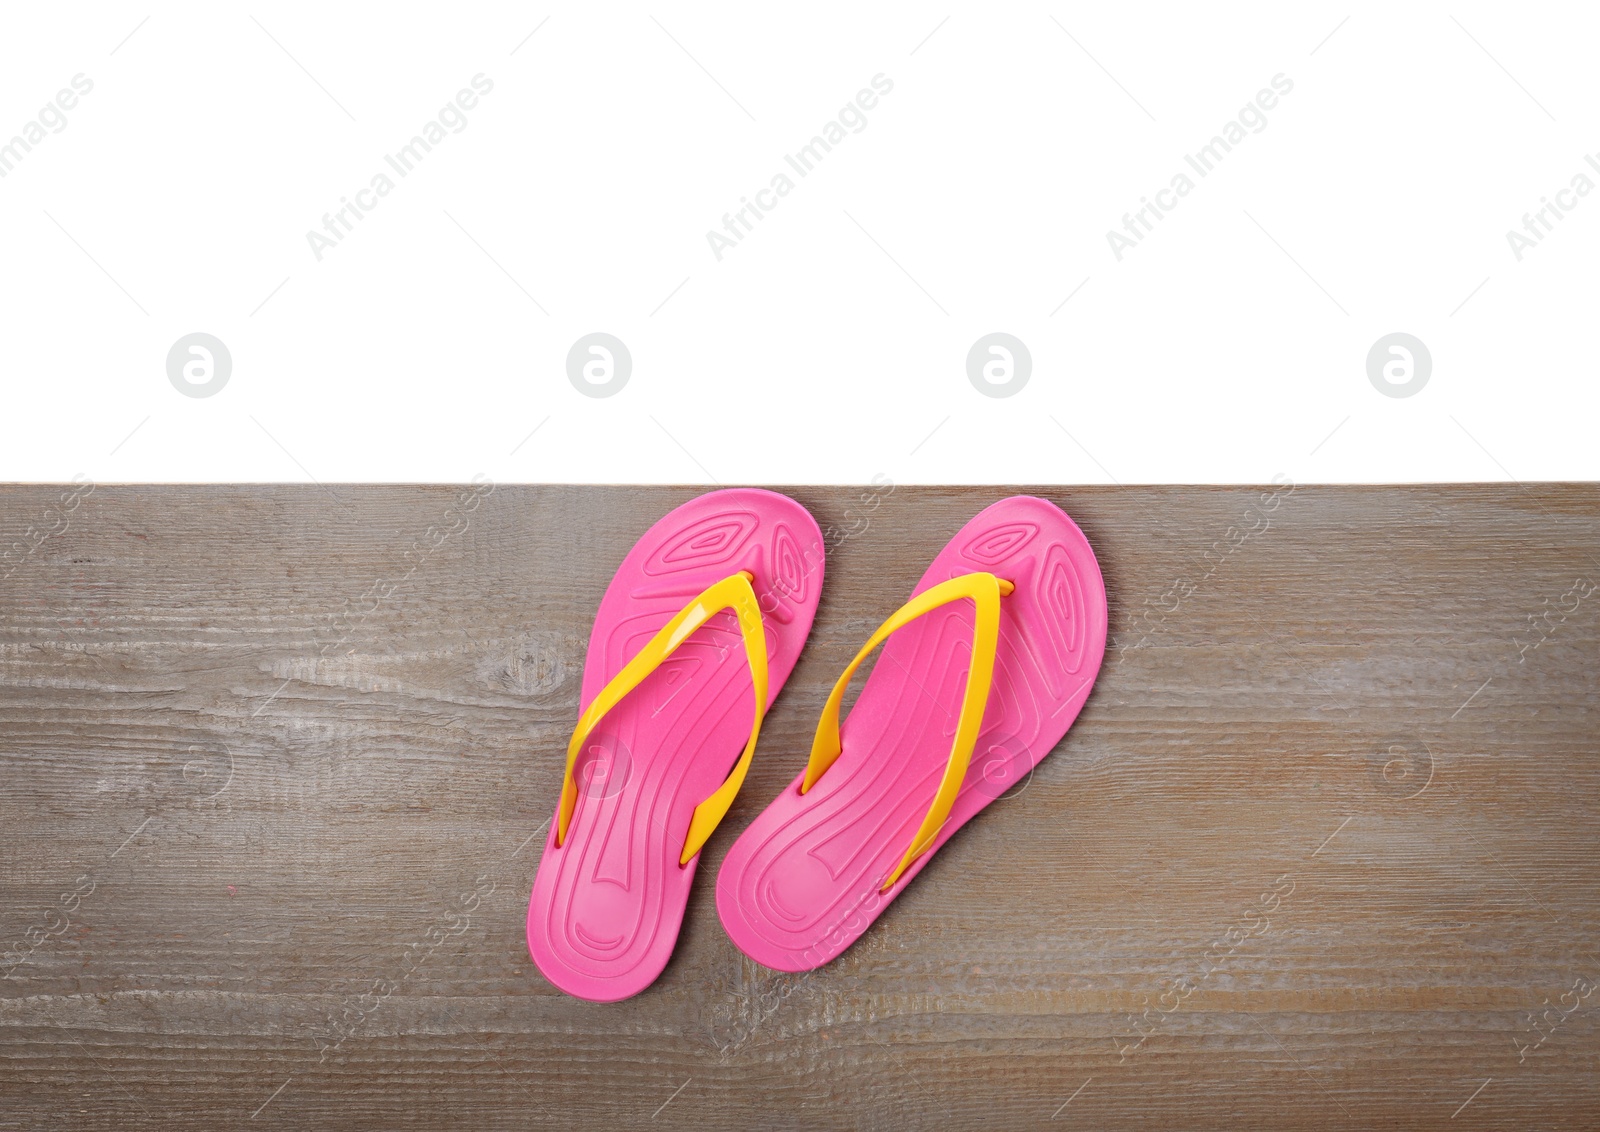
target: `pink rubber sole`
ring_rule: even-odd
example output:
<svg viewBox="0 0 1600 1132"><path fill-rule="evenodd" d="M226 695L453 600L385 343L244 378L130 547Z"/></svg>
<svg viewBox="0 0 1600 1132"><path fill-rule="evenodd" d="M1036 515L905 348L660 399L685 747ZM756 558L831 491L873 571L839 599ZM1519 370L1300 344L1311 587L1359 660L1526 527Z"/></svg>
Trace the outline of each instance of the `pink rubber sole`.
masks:
<svg viewBox="0 0 1600 1132"><path fill-rule="evenodd" d="M530 954L545 978L568 994L596 1002L618 1001L646 989L664 969L674 947L699 858L678 865L694 808L723 783L747 742L753 715L753 686L736 617L726 610L707 623L601 721L573 771L580 793L565 844L556 848L556 821L552 819L530 898L526 930ZM823 579L822 536L812 516L791 498L759 489L716 491L682 505L657 522L627 554L601 601L588 647L579 712L666 623L707 586L740 570L750 570L761 607L769 655L769 706L795 665L814 619Z"/></svg>
<svg viewBox="0 0 1600 1132"><path fill-rule="evenodd" d="M962 574L984 570L1015 583L1015 591L1004 599L993 686L967 777L947 821L929 851L915 861L887 893L879 893L929 808L949 756L971 654L974 610L966 600L932 612L895 633L885 645L842 728L843 752L806 795L798 793L803 773L742 833L723 861L716 886L719 915L729 936L747 956L773 969L794 972L822 966L854 942L962 825L1031 770L1062 739L1086 700L1102 662L1107 632L1107 600L1098 562L1080 530L1064 512L1047 500L1018 496L993 504L970 521L934 560L913 593Z"/></svg>

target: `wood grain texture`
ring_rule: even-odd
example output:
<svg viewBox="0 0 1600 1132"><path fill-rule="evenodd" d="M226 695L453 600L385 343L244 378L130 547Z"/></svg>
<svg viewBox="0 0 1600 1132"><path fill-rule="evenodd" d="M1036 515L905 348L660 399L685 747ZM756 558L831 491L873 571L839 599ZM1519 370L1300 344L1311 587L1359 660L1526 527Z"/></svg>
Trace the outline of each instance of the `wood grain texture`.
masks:
<svg viewBox="0 0 1600 1132"><path fill-rule="evenodd" d="M742 960L714 912L714 871L737 832L798 770L831 679L955 529L1008 488L895 488L864 517L860 488L787 488L837 535L809 648L768 719L747 785L707 851L674 959L654 988L605 1008L559 995L530 964L523 937L527 895L573 722L589 621L616 563L648 524L699 488L498 487L451 537L458 487L96 487L55 535L27 550L60 488L0 488L0 535L14 548L0 593L0 948L0 1128L889 1128L1597 1127L1600 1095L1597 913L1600 487L1502 485L1389 488L1165 488L1036 489L1072 513L1098 551L1111 596L1112 640L1096 691L1060 750L958 835L854 949L816 973L782 976Z"/></svg>

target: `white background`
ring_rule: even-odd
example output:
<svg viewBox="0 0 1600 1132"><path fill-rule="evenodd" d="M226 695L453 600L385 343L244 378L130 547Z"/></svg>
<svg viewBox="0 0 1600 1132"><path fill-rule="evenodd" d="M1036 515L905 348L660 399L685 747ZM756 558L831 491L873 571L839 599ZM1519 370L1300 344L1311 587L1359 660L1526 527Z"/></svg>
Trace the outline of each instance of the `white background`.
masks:
<svg viewBox="0 0 1600 1132"><path fill-rule="evenodd" d="M0 140L18 131L79 72L94 88L1 182L0 480L425 480L727 482L1261 482L1282 471L1298 482L1596 478L1595 269L1600 193L1585 199L1518 262L1505 236L1600 154L1600 14L1591 6L834 5L474 6L450 13L309 4L6 7L0 39ZM305 237L480 72L494 91L320 263ZM1279 73L1294 91L1120 263L1105 237ZM720 263L705 237L880 73L894 90ZM568 347L591 330L620 337L634 360L627 387L605 400L583 395L566 376ZM967 350L992 330L1017 335L1032 351L1032 377L1014 397L987 397L967 380ZM1393 330L1417 335L1433 355L1429 383L1413 397L1386 397L1367 378L1368 347ZM181 394L166 376L168 347L194 330L220 337L234 360L226 387L204 399Z"/></svg>

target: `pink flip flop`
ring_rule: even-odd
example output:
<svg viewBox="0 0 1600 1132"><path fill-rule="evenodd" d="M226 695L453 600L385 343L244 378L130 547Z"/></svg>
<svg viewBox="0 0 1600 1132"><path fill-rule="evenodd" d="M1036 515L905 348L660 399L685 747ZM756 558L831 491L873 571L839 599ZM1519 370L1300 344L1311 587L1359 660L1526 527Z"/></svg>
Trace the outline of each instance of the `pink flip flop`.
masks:
<svg viewBox="0 0 1600 1132"><path fill-rule="evenodd" d="M815 615L823 578L822 537L814 518L795 500L767 490L714 491L675 509L652 527L625 557L599 606L585 664L579 722L569 745L562 792L531 891L526 934L532 959L550 982L571 995L597 1002L617 1001L645 990L665 968L676 941L701 848L733 801L753 755L763 715L798 659Z"/></svg>
<svg viewBox="0 0 1600 1132"><path fill-rule="evenodd" d="M717 882L717 907L726 931L743 953L770 968L793 972L821 967L856 940L959 827L1036 765L1062 738L1086 701L1103 659L1108 623L1106 593L1096 558L1081 531L1063 511L1044 499L1019 496L997 502L972 519L933 561L908 602L876 631L842 675L825 706L806 769L741 835L725 857ZM883 641L888 641L841 730L838 718L843 693L857 667Z"/></svg>

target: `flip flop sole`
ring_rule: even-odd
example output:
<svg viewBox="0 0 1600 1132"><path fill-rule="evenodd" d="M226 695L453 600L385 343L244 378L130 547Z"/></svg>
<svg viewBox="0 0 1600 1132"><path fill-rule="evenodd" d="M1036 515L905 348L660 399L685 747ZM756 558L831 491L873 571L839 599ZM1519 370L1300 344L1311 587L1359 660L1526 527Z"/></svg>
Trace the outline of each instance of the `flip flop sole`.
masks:
<svg viewBox="0 0 1600 1132"><path fill-rule="evenodd" d="M733 612L723 611L701 627L601 720L573 768L579 797L564 844L556 847L557 823L552 820L528 904L527 941L535 965L556 987L577 997L606 1003L644 991L664 969L675 944L699 857L678 864L695 807L723 783L749 738L755 694L742 640ZM709 493L677 508L653 526L625 557L600 604L591 635L582 685L580 712L668 621L706 587L740 570L749 570L760 606L768 650L769 706L799 657L815 613L823 579L822 536L812 516L792 498L763 490L739 489Z"/></svg>
<svg viewBox="0 0 1600 1132"><path fill-rule="evenodd" d="M971 655L975 619L970 601L933 610L890 636L841 730L843 752L806 795L799 794L803 773L743 832L723 861L717 884L717 909L728 934L746 955L768 967L789 972L813 969L834 958L861 935L959 827L1029 772L1062 739L1086 700L1102 663L1107 632L1107 598L1096 557L1077 525L1053 503L1032 497L1013 497L990 506L968 523L932 562L913 594L963 574L985 570L1016 585L1001 604L1001 627L992 688L969 769L948 819L930 846L885 894L878 890L901 858L928 810L950 754Z"/></svg>

